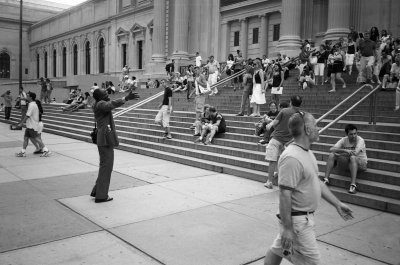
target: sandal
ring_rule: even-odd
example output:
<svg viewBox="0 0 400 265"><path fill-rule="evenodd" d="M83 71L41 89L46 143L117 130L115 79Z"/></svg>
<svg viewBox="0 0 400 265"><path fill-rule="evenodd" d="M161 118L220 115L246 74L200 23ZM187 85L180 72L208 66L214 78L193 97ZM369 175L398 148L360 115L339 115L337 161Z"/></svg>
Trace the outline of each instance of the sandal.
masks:
<svg viewBox="0 0 400 265"><path fill-rule="evenodd" d="M349 189L349 193L354 194L357 192L357 186L355 184L351 184Z"/></svg>

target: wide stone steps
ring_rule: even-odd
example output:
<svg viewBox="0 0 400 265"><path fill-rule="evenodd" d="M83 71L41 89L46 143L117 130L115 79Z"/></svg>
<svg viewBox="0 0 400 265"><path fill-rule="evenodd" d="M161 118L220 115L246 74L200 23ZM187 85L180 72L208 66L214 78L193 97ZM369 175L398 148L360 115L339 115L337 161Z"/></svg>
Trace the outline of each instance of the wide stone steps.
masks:
<svg viewBox="0 0 400 265"><path fill-rule="evenodd" d="M214 153L225 155L231 155L237 157L248 158L257 161L263 162L265 154L264 153L265 147L259 146L255 143L249 144L242 143L241 148L234 148L229 146L229 141L225 141L225 145L218 145L220 139L216 138L215 144L210 146L199 145L195 145L193 141L195 137L190 136L185 128L171 126L175 139L166 142L175 146L182 147L200 149ZM121 136L125 133L134 133L133 137L148 141L157 142L162 134L157 125L146 123L141 123L125 122L116 121L118 131ZM379 151L371 151L371 156L369 156L369 168L390 171L400 171L400 163L394 160L390 161L376 158L384 155L389 156L384 152ZM54 120L45 120L46 123L56 126L66 126L68 125L80 129L89 131L93 126L92 122L88 122L85 124L74 123ZM313 149L318 160L326 161L329 153L328 151L330 147L326 145L321 147L316 143L317 148ZM142 134L138 137L135 133ZM156 139L150 140L150 136Z"/></svg>
<svg viewBox="0 0 400 265"><path fill-rule="evenodd" d="M260 138L253 136L254 130L254 123L250 122L244 123L229 121L229 132L219 136L222 138L239 140L235 137L239 134L245 136L249 136L245 140L249 143L256 143ZM150 114L142 114L131 114L116 118L116 123L127 126L131 125L135 128L143 126L156 130L160 130L158 126L153 123L154 115ZM171 125L174 129L174 132L179 132L191 134L194 132L188 128L194 119L195 118L189 118L177 116L173 116ZM77 122L81 122L83 124L92 126L93 122L91 121L92 117L90 114L83 120L81 116L74 114L59 113L55 114L48 114L44 120L49 118L67 121L73 119ZM391 147L389 148L394 148L399 147L396 150L400 151L400 144L396 142L390 143L385 144ZM374 134L377 132L369 132L365 131L367 143L375 143L372 141L368 141L369 134ZM334 143L343 135L342 130L340 135L334 138L335 141L330 141ZM371 147L371 152L377 152L380 150L375 150ZM231 125L244 126L242 127L234 127ZM232 133L235 138L230 137ZM324 143L315 143L319 145ZM239 147L243 149L243 146ZM387 149L386 147L381 149Z"/></svg>

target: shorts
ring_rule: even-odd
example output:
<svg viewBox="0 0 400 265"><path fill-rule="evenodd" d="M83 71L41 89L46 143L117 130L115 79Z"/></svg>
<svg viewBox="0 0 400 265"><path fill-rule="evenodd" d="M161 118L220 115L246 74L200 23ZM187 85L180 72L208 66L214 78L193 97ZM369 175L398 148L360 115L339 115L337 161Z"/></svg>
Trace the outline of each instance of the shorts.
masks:
<svg viewBox="0 0 400 265"><path fill-rule="evenodd" d="M346 156L337 156L337 166L339 170L349 171L349 167L350 157ZM358 171L365 171L367 168L367 160L364 158L360 157L356 157L356 159L358 167Z"/></svg>
<svg viewBox="0 0 400 265"><path fill-rule="evenodd" d="M196 95L195 100L195 111L200 113L203 112L204 107L206 98L205 95Z"/></svg>
<svg viewBox="0 0 400 265"><path fill-rule="evenodd" d="M342 61L338 62L336 62L332 65L332 69L331 73L342 73L343 71L344 65Z"/></svg>
<svg viewBox="0 0 400 265"><path fill-rule="evenodd" d="M352 66L354 63L354 54L346 54L346 65L348 65Z"/></svg>
<svg viewBox="0 0 400 265"><path fill-rule="evenodd" d="M210 85L211 86L217 83L218 79L218 71L217 71L213 73L210 73L208 78L208 82Z"/></svg>
<svg viewBox="0 0 400 265"><path fill-rule="evenodd" d="M35 138L39 136L39 133L38 132L31 128L26 128L24 135L24 137L31 138Z"/></svg>
<svg viewBox="0 0 400 265"><path fill-rule="evenodd" d="M44 127L43 122L40 121L38 125L38 134L41 134L43 130Z"/></svg>
<svg viewBox="0 0 400 265"><path fill-rule="evenodd" d="M271 138L266 148L266 153L265 160L273 162L277 162L280 156L284 149L284 144L277 140L273 138Z"/></svg>
<svg viewBox="0 0 400 265"><path fill-rule="evenodd" d="M323 63L316 63L318 64L314 65L314 72L316 76L323 76L324 74L325 64Z"/></svg>
<svg viewBox="0 0 400 265"><path fill-rule="evenodd" d="M299 265L314 265L321 264L320 255L318 244L316 238L314 226L315 226L314 215L310 213L309 215L293 216L292 219L293 226L296 236L293 242L293 253L286 256L283 254L283 250L281 242L281 234L283 230L282 222L279 219L280 232L274 241L270 249L275 254L283 258L287 259L294 264Z"/></svg>
<svg viewBox="0 0 400 265"><path fill-rule="evenodd" d="M159 111L155 118L155 122L157 123L161 123L163 127L169 127L170 117L170 112L168 110L169 105L163 105Z"/></svg>

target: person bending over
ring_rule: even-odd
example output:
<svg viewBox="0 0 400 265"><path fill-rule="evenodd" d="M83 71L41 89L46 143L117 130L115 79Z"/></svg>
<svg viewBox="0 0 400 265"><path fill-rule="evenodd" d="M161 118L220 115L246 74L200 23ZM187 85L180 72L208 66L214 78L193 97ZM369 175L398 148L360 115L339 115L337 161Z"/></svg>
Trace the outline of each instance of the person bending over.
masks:
<svg viewBox="0 0 400 265"><path fill-rule="evenodd" d="M225 133L226 131L226 124L225 120L221 114L217 112L215 107L211 107L209 108L210 116L210 123L208 123L204 124L201 135L195 142L201 142L205 139L204 145L209 145L211 144L214 137L217 133Z"/></svg>

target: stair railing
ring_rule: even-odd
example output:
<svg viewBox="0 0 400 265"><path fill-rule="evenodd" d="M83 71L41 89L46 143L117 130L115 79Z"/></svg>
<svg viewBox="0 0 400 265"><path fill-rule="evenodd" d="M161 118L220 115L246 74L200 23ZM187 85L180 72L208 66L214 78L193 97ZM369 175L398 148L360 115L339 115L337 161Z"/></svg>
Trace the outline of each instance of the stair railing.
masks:
<svg viewBox="0 0 400 265"><path fill-rule="evenodd" d="M324 127L319 130L319 134L321 134L335 124L346 115L351 111L358 106L363 102L369 97L370 97L369 120L369 124L374 123L372 124L376 125L376 102L377 98L375 93L380 89L381 85L379 85L374 88L369 84L365 84L359 88L345 99L341 101L341 102L317 119L316 122L317 124L349 100L366 87L370 87L372 90L366 95L358 101L352 106ZM287 146L292 143L295 139L292 139L284 145Z"/></svg>
<svg viewBox="0 0 400 265"><path fill-rule="evenodd" d="M333 125L335 124L346 115L358 106L363 102L370 97L369 119L369 124L373 124L376 125L376 108L377 92L381 87L381 85L377 85L374 89L372 85L366 84L368 85L364 85L351 95L351 96L362 89L363 88L367 86L373 88L370 92L354 104L348 109L331 122L321 129L319 131L320 135L322 133ZM318 122L321 120L334 110L338 108L336 106L319 118L317 121ZM340 104L348 100L350 96L344 100L340 103L338 105Z"/></svg>
<svg viewBox="0 0 400 265"><path fill-rule="evenodd" d="M124 114L132 110L142 106L164 95L164 91L162 91L158 93L154 95L153 95L146 99L121 110L115 113L114 113L113 117L115 118ZM242 71L235 73L228 77L218 81L217 83L209 87L212 89L224 83L242 75L247 71L244 68Z"/></svg>
<svg viewBox="0 0 400 265"><path fill-rule="evenodd" d="M121 110L115 113L114 114L113 116L114 118L122 115L129 111L137 108L145 104L150 102L155 99L158 98L164 94L164 91L162 91L158 93L151 96L150 97L143 100L139 102Z"/></svg>
<svg viewBox="0 0 400 265"><path fill-rule="evenodd" d="M373 86L370 84L364 84L355 91L345 99L343 100L334 107L317 119L317 123L324 119L325 118L341 106L356 95L357 94L366 87L371 87L369 88L373 89Z"/></svg>

